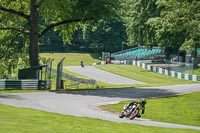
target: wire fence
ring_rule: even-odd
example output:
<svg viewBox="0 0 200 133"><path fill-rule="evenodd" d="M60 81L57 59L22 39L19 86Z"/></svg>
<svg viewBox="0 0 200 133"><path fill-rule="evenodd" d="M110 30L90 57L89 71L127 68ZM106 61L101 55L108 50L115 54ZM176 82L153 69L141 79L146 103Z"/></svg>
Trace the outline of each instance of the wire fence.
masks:
<svg viewBox="0 0 200 133"><path fill-rule="evenodd" d="M65 73L62 73L62 77L66 78L73 81L77 81L82 83L89 84L96 86L97 84L96 80L92 80L88 79L80 78L73 76L70 75ZM57 70L54 69L50 70L54 73L57 73Z"/></svg>

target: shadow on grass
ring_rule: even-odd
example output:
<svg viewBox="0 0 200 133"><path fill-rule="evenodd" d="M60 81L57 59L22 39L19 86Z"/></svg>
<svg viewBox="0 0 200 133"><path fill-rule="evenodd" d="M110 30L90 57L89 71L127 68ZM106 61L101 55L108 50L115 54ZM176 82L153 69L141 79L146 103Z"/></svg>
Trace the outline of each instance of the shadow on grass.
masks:
<svg viewBox="0 0 200 133"><path fill-rule="evenodd" d="M100 56L101 58L101 54L98 54L90 53L90 56L95 59L99 59Z"/></svg>

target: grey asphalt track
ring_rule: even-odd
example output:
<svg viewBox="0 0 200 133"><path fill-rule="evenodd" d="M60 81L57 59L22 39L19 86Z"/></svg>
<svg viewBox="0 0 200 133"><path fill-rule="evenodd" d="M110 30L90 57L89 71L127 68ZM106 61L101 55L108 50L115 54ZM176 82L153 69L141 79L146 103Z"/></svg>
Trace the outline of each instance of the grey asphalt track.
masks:
<svg viewBox="0 0 200 133"><path fill-rule="evenodd" d="M118 118L118 114L108 112L104 111L99 108L100 105L107 104L116 103L120 101L134 99L138 98L157 97L164 97L183 94L200 91L200 84L187 84L183 85L166 86L156 87L149 87L137 89L118 89L96 90L84 90L80 91L62 92L39 92L27 93L5 94L0 94L0 103L17 107L33 108L33 109L62 114L75 116L82 117L96 118L110 121L127 123L131 123L143 125L148 126L156 126L161 127L176 128L191 129L200 130L200 127L196 126L192 126L177 124L161 122L157 122L146 119L141 118L139 119L129 120L125 118L122 119Z"/></svg>
<svg viewBox="0 0 200 133"><path fill-rule="evenodd" d="M100 81L111 84L118 84L116 85L125 84L145 84L142 82L134 80L124 77L111 73L98 69L93 66L86 66L83 68L79 66L64 66L63 68L73 72L80 73L78 74L84 75L91 78L96 80L99 81Z"/></svg>

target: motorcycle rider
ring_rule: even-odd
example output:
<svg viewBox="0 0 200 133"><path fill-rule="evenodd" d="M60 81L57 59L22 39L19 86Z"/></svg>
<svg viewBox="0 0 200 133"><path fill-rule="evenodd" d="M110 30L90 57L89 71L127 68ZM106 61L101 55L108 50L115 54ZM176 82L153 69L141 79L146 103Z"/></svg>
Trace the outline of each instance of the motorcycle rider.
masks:
<svg viewBox="0 0 200 133"><path fill-rule="evenodd" d="M129 103L125 110L127 109L131 106L139 104L142 106L142 112L141 113L144 114L145 110L145 106L147 102L147 100L145 99L140 100L142 101L133 101ZM140 111L136 117L140 118L141 117Z"/></svg>
<svg viewBox="0 0 200 133"><path fill-rule="evenodd" d="M80 61L80 66L83 67L84 67L84 65L83 61Z"/></svg>

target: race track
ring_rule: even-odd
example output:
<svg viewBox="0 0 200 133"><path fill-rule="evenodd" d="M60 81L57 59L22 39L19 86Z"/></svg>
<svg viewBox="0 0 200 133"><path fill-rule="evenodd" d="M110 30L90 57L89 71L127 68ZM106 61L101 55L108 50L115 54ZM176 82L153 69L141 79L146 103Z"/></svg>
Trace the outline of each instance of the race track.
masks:
<svg viewBox="0 0 200 133"><path fill-rule="evenodd" d="M196 126L190 126L186 125L176 124L161 122L157 122L142 118L138 119L137 118L133 120L123 119L118 118L118 114L108 112L100 109L99 106L100 105L111 103L115 103L120 101L132 99L136 98L153 97L164 97L168 96L177 95L200 91L200 84L189 84L187 85L177 85L171 86L153 87L149 87L137 89L118 89L96 90L89 90L77 91L58 93L60 92L39 92L27 93L5 94L0 94L0 104L4 104L13 106L18 107L32 108L37 110L41 110L45 111L74 116L96 118L110 121L119 122L133 123L148 126L155 126L173 128L180 128L200 130L200 127Z"/></svg>
<svg viewBox="0 0 200 133"><path fill-rule="evenodd" d="M116 85L125 84L145 84L142 82L134 80L124 77L111 73L98 69L93 66L86 66L83 68L82 68L79 66L64 66L63 68L73 72L78 73L85 76L89 77L98 81L100 81L111 84L118 84Z"/></svg>

